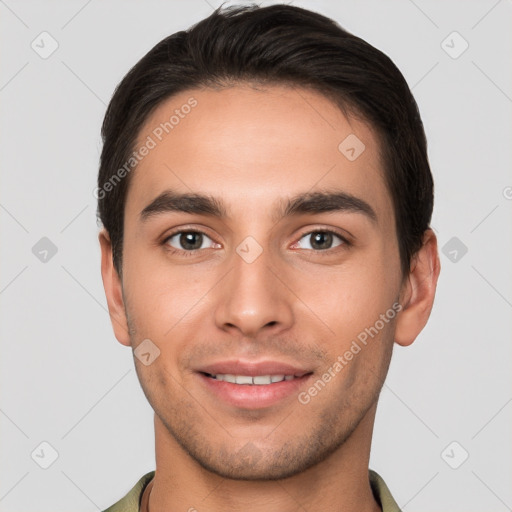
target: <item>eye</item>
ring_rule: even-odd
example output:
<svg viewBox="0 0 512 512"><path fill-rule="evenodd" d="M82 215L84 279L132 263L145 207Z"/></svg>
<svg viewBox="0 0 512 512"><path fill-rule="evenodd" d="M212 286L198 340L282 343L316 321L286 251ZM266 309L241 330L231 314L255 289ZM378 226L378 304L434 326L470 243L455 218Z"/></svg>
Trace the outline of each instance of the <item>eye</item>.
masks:
<svg viewBox="0 0 512 512"><path fill-rule="evenodd" d="M204 233L197 231L181 231L172 235L165 240L165 243L178 250L191 251L213 247L216 243Z"/></svg>
<svg viewBox="0 0 512 512"><path fill-rule="evenodd" d="M331 231L325 230L320 230L307 233L297 242L300 248L319 251L326 250L348 243L343 237Z"/></svg>

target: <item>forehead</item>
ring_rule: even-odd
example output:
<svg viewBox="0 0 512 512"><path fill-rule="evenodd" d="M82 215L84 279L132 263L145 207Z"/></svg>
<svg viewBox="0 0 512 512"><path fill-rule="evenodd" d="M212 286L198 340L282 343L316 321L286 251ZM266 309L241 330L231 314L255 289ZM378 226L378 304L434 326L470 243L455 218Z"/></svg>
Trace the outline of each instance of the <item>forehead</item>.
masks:
<svg viewBox="0 0 512 512"><path fill-rule="evenodd" d="M245 210L269 205L273 200L319 189L336 188L366 199L383 215L392 215L391 201L385 185L380 155L380 141L370 125L362 121L345 117L339 108L323 95L306 89L283 86L254 87L249 85L238 85L217 90L207 89L185 91L163 102L146 121L138 136L136 150L146 145L151 148L139 162L131 178L126 208L141 208L164 190L169 188L181 192L197 192L222 197L228 206L242 205Z"/></svg>

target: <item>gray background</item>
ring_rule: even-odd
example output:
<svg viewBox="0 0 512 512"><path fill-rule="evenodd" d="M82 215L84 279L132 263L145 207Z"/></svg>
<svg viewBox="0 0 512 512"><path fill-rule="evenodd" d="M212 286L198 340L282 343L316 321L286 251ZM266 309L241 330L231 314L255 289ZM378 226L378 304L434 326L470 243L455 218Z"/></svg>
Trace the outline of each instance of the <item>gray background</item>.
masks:
<svg viewBox="0 0 512 512"><path fill-rule="evenodd" d="M1 134L0 248L1 432L0 511L101 511L122 497L145 472L154 469L153 415L136 378L131 351L113 337L101 281L93 191L101 146L99 132L105 107L117 83L134 63L164 37L203 18L221 3L217 0L169 1L0 1L2 59L0 68ZM383 476L404 511L503 511L512 509L512 457L511 287L512 133L512 1L297 1L291 2L330 16L389 55L400 68L412 88L424 119L436 189L433 225L440 241L442 270L434 309L428 326L410 348L397 347L379 407L370 466ZM52 48L45 30L58 42L58 49L45 60L31 46L32 41L40 53ZM53 254L43 237L50 239L58 251ZM41 466L51 462L54 449L59 457L45 470Z"/></svg>

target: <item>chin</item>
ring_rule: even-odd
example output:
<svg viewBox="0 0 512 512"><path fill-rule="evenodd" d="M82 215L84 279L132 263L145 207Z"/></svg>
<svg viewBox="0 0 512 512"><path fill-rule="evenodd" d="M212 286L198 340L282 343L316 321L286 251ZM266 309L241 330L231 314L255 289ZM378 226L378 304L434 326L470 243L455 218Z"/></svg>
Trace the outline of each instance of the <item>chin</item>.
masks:
<svg viewBox="0 0 512 512"><path fill-rule="evenodd" d="M204 469L223 478L244 481L267 481L280 480L292 477L305 471L326 459L345 441L346 437L334 444L332 439L327 445L315 436L309 436L309 440L302 440L296 439L294 443L289 442L277 447L270 446L258 447L256 442L248 442L235 452L232 446L215 447L210 446L203 451L197 446L187 450L194 460Z"/></svg>

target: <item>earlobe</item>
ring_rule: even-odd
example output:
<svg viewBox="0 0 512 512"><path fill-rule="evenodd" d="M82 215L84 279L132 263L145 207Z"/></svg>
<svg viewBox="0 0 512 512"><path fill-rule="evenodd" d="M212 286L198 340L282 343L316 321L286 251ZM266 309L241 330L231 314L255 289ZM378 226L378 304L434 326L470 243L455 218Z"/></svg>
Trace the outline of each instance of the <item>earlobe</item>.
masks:
<svg viewBox="0 0 512 512"><path fill-rule="evenodd" d="M440 268L440 263L437 246L437 239L433 231L429 228L425 233L423 239L423 245L413 258L409 275L405 280L400 297L400 303L403 308L397 318L395 333L395 342L404 347L412 344L426 324L432 309Z"/></svg>
<svg viewBox="0 0 512 512"><path fill-rule="evenodd" d="M130 341L129 332L124 303L122 289L122 283L118 273L113 263L112 250L112 245L107 231L104 228L99 234L99 239L101 251L101 273L111 321L116 338L122 345L131 346Z"/></svg>

